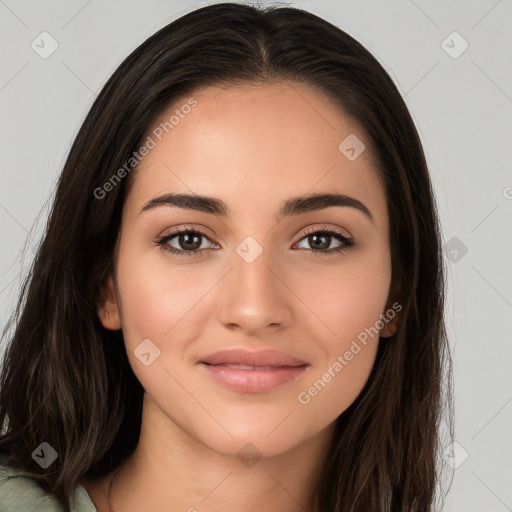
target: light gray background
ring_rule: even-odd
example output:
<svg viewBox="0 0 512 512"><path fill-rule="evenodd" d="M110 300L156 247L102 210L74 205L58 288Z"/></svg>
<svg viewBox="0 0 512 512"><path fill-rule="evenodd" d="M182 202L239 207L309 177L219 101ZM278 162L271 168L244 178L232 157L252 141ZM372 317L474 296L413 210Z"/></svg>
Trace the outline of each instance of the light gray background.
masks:
<svg viewBox="0 0 512 512"><path fill-rule="evenodd" d="M301 7L339 26L367 47L390 73L405 98L421 135L435 187L443 228L448 274L448 300L447 322L454 360L456 421L455 476L444 510L448 512L512 512L512 386L511 367L512 297L512 241L512 4L511 0L445 1L408 0L380 1L303 1L273 3ZM49 1L0 0L1 73L0 78L0 136L2 152L0 171L0 226L2 233L0 260L0 321L3 326L16 298L20 276L29 266L37 239L44 227L47 203L76 132L100 89L119 63L146 38L177 17L214 1ZM50 44L40 42L44 30L58 42L58 49L45 60L31 48L32 41L48 49ZM31 229L34 237L28 241L25 261L20 253ZM464 47L464 39L469 47L460 55L453 59ZM463 39L451 35L455 30Z"/></svg>

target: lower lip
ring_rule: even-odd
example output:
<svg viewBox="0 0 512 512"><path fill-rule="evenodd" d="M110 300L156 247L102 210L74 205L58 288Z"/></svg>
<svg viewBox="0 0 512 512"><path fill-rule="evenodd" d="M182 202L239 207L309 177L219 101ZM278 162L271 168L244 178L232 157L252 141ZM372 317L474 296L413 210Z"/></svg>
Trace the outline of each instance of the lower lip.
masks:
<svg viewBox="0 0 512 512"><path fill-rule="evenodd" d="M291 367L281 367L273 369L251 370L244 370L230 367L223 365L212 365L201 362L201 366L216 380L225 386L233 390L248 393L259 393L273 390L298 377L306 369L307 365Z"/></svg>

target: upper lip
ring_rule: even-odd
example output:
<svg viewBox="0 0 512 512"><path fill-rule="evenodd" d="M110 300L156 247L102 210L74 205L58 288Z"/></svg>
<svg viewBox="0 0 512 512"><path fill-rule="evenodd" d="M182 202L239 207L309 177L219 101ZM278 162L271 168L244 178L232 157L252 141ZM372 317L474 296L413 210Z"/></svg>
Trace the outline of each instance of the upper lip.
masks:
<svg viewBox="0 0 512 512"><path fill-rule="evenodd" d="M200 360L201 363L215 364L238 364L257 367L258 366L273 366L277 367L288 366L292 367L306 365L307 363L286 353L274 350L249 351L244 349L228 349L216 352Z"/></svg>

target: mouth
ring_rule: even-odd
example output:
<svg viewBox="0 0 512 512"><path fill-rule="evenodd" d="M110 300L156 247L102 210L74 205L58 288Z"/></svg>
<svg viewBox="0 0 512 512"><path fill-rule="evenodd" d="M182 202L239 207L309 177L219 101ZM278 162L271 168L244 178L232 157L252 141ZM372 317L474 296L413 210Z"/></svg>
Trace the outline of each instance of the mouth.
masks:
<svg viewBox="0 0 512 512"><path fill-rule="evenodd" d="M307 364L307 362L299 359L287 353L274 350L269 350L251 351L244 349L230 349L219 351L209 355L200 360L201 363L205 363L213 365L242 365L259 368L266 367L293 367Z"/></svg>
<svg viewBox="0 0 512 512"><path fill-rule="evenodd" d="M252 352L244 350L230 350L215 353L198 362L200 367L204 369L207 375L225 387L235 391L249 393L258 393L267 392L281 387L285 384L298 378L310 364L287 354L271 350Z"/></svg>

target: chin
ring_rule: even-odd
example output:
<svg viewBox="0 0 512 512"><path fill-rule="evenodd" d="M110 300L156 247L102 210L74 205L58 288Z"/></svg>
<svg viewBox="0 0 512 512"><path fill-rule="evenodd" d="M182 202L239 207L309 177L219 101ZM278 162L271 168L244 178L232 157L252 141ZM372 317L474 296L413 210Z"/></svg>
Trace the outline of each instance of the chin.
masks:
<svg viewBox="0 0 512 512"><path fill-rule="evenodd" d="M254 466L254 462L263 458L267 459L278 456L290 450L296 445L292 440L288 439L288 444L284 445L281 441L276 439L272 441L261 439L255 439L250 436L245 437L235 437L228 443L223 442L211 444L210 448L218 453L235 458L248 467Z"/></svg>
<svg viewBox="0 0 512 512"><path fill-rule="evenodd" d="M239 458L250 457L265 457L265 458L277 456L290 450L302 443L307 436L294 430L277 427L282 418L278 421L271 421L272 426L270 429L267 423L262 424L244 423L235 427L225 424L232 437L225 435L212 437L210 432L204 436L201 436L205 445L217 452L225 455Z"/></svg>

